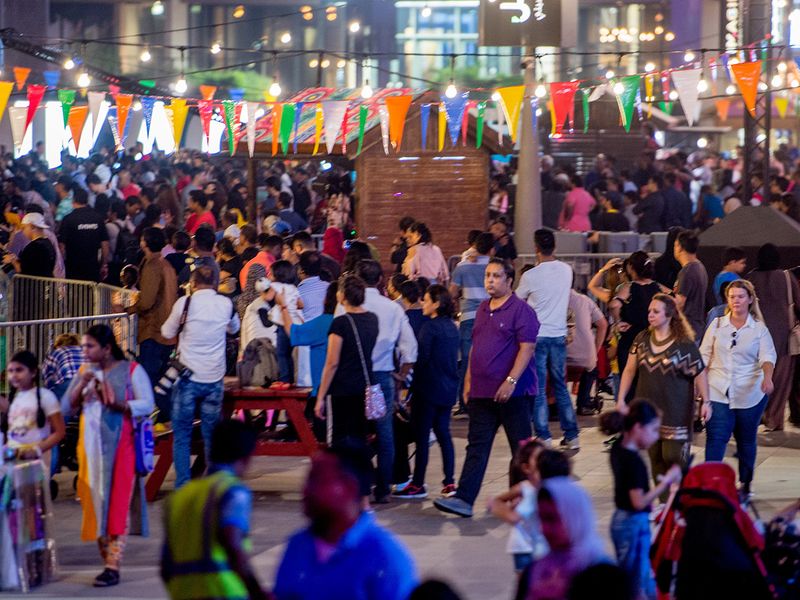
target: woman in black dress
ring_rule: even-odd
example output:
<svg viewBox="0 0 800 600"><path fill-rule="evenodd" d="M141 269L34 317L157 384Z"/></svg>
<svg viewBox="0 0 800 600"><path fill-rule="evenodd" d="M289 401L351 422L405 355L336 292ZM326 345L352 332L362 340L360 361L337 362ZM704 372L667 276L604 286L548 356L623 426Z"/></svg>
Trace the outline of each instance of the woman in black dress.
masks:
<svg viewBox="0 0 800 600"><path fill-rule="evenodd" d="M648 315L649 327L637 335L630 349L626 366L622 373L617 410L626 415L628 407L624 400L637 375L635 398L646 398L663 413L659 441L649 449L653 479L658 483L658 477L665 474L671 465L678 464L683 468L687 467L695 410L694 393L696 389L701 401L701 417L705 420L711 419L707 374L698 348L694 341L694 334L672 297L665 294L656 294L650 303Z"/></svg>

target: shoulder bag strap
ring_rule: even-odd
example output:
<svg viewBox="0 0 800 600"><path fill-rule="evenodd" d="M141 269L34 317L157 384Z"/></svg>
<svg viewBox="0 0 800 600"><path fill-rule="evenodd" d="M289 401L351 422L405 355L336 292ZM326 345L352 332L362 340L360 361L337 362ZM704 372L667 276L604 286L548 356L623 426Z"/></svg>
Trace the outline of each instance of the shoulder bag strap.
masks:
<svg viewBox="0 0 800 600"><path fill-rule="evenodd" d="M784 272L787 288L787 304L789 324L789 330L793 329L796 323L795 312L795 304L793 300L791 281L789 272L785 269Z"/></svg>
<svg viewBox="0 0 800 600"><path fill-rule="evenodd" d="M347 313L345 313L353 331L355 337L359 355L365 380L365 384L367 387L371 385L371 380L370 380L361 342L355 323L351 315Z"/></svg>
<svg viewBox="0 0 800 600"><path fill-rule="evenodd" d="M189 308L192 298L192 294L190 294L186 297L186 301L183 309L181 315L177 332L176 333L176 346L174 352L175 357L179 356L180 335L184 329L187 321Z"/></svg>

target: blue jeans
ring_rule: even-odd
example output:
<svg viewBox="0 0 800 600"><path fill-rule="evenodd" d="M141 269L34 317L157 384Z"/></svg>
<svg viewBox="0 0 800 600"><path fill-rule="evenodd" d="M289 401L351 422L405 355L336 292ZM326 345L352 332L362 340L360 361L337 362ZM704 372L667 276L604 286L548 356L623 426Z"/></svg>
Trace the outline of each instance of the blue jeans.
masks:
<svg viewBox="0 0 800 600"><path fill-rule="evenodd" d="M757 449L757 429L767 403L767 395L758 404L748 409L731 409L729 405L719 402L712 402L712 416L706 425L706 440L705 461L723 461L727 445L732 433L735 438L737 449L740 483L750 483L753 478Z"/></svg>
<svg viewBox="0 0 800 600"><path fill-rule="evenodd" d="M548 421L548 408L546 390L548 375L554 393L561 427L567 440L578 438L578 431L575 411L566 385L566 337L553 338L539 337L536 343L535 355L538 383L538 392L535 399L533 415L534 427L536 436L542 439L551 439Z"/></svg>
<svg viewBox="0 0 800 600"><path fill-rule="evenodd" d="M463 395L464 383L467 370L472 343L472 335L475 319L465 320L459 323L459 331L460 343L459 347L460 351L459 370L459 381L457 398L459 407L463 410L465 407L463 400Z"/></svg>
<svg viewBox="0 0 800 600"><path fill-rule="evenodd" d="M150 379L151 385L155 386L165 371L172 351L174 346L165 345L157 342L153 339L147 339L140 342L138 361L142 366ZM155 402L158 409L159 409L158 422L166 422L170 421L172 400L170 396L163 394L155 394Z"/></svg>
<svg viewBox="0 0 800 600"><path fill-rule="evenodd" d="M276 354L279 370L279 381L289 383L294 383L294 366L292 354L292 347L289 338L281 325L277 329L277 337Z"/></svg>
<svg viewBox="0 0 800 600"><path fill-rule="evenodd" d="M655 584L652 573L649 554L651 543L651 536L648 512L631 512L617 509L613 515L611 523L611 537L615 547L618 565L627 573L637 597L644 593L647 598L656 598Z"/></svg>
<svg viewBox="0 0 800 600"><path fill-rule="evenodd" d="M210 464L209 460L212 432L220 419L223 395L223 380L212 383L199 383L186 378L180 378L173 387L172 396L173 458L176 474L176 489L189 481L191 473L190 468L192 429L192 424L199 403L201 427L206 463Z"/></svg>
<svg viewBox="0 0 800 600"><path fill-rule="evenodd" d="M377 499L390 493L393 475L394 454L393 421L395 390L395 384L391 372L385 371L373 371L373 382L381 386L387 405L387 413L384 418L374 422L377 436L377 460L378 466L375 481L375 495Z"/></svg>

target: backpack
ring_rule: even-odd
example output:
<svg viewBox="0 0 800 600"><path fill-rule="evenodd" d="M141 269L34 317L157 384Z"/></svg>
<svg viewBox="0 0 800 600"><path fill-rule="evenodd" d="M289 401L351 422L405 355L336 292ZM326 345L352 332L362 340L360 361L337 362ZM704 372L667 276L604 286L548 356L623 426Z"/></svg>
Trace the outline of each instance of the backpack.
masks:
<svg viewBox="0 0 800 600"><path fill-rule="evenodd" d="M114 263L121 265L135 264L138 253L140 248L138 238L124 226L116 224L119 229L115 251L112 259Z"/></svg>
<svg viewBox="0 0 800 600"><path fill-rule="evenodd" d="M275 346L268 338L258 338L249 342L243 353L242 359L237 365L237 372L241 387L255 386L260 387L269 387L273 382L278 380L279 374L279 368Z"/></svg>

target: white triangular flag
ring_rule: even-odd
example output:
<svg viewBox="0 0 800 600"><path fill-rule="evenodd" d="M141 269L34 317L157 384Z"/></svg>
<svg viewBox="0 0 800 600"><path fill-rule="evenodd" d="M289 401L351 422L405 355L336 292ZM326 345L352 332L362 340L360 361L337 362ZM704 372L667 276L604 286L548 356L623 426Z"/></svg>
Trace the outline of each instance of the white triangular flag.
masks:
<svg viewBox="0 0 800 600"><path fill-rule="evenodd" d="M27 106L22 107L12 106L8 108L9 119L12 133L12 139L15 149L19 149L23 142L26 131ZM31 127L28 131L32 131Z"/></svg>
<svg viewBox="0 0 800 600"><path fill-rule="evenodd" d="M324 122L324 131L327 150L328 154L332 154L336 141L336 139L341 129L343 121L350 101L342 100L344 101L325 101L321 103L322 107Z"/></svg>
<svg viewBox="0 0 800 600"><path fill-rule="evenodd" d="M383 146L385 154L388 155L389 153L389 116L388 111L385 106L381 105L379 109L379 115Z"/></svg>
<svg viewBox="0 0 800 600"><path fill-rule="evenodd" d="M505 115L500 102L497 102L496 105L497 121L498 125L498 140L500 145L504 144L503 143L504 132L505 122Z"/></svg>
<svg viewBox="0 0 800 600"><path fill-rule="evenodd" d="M88 94L88 103L92 126L92 134L94 135L99 115L100 106L106 95L106 92L98 91L90 91Z"/></svg>
<svg viewBox="0 0 800 600"><path fill-rule="evenodd" d="M256 112L259 106L257 102L246 102L247 122L246 127L247 145L250 158L254 156L256 137Z"/></svg>
<svg viewBox="0 0 800 600"><path fill-rule="evenodd" d="M595 87L589 97L589 102L595 102L607 93L611 93L613 96L613 92L607 84L603 83Z"/></svg>
<svg viewBox="0 0 800 600"><path fill-rule="evenodd" d="M673 71L672 76L675 89L677 93L685 116L690 127L698 117L700 104L699 97L698 86L703 70L699 69L693 69Z"/></svg>

